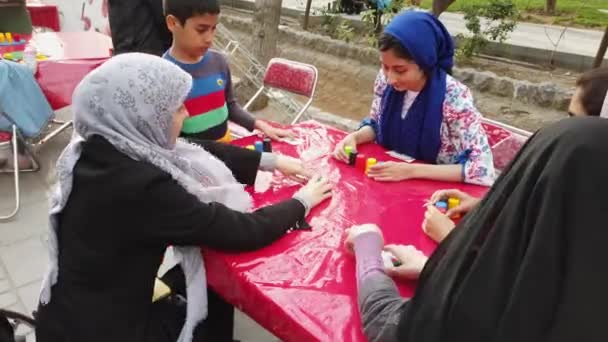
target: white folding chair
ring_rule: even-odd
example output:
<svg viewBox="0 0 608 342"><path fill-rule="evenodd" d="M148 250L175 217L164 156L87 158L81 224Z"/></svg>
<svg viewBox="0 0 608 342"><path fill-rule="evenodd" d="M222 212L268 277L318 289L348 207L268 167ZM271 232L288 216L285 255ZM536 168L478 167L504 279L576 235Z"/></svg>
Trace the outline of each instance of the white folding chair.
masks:
<svg viewBox="0 0 608 342"><path fill-rule="evenodd" d="M29 94L22 94L31 98L30 102L43 102L50 106L46 111L19 110L8 112L4 109L6 98L0 92L0 132L9 133L10 141L5 138L0 141L0 148L11 144L13 169L0 166L0 173L12 173L14 180L15 205L12 211L5 215L0 215L0 221L10 220L17 214L20 208L20 187L19 172L36 172L41 168L36 156L39 148L73 125L71 120L64 121L56 119L54 111L63 107L69 103L48 104L50 98L63 97L53 93L43 93L41 89ZM78 82L74 81L82 79L88 72L101 64L104 60L78 61L62 62L48 61L43 64L39 65L39 73L46 74L44 68L52 68L58 65L64 65L61 69L65 74L62 83L57 85L52 89L59 89L63 92L71 93ZM10 86L12 82L37 82L29 77L17 77L24 75L17 70L18 66L0 63L0 70L7 73L0 76L11 75L0 79L0 91ZM26 157L31 161L31 167L27 169L19 169L19 155Z"/></svg>

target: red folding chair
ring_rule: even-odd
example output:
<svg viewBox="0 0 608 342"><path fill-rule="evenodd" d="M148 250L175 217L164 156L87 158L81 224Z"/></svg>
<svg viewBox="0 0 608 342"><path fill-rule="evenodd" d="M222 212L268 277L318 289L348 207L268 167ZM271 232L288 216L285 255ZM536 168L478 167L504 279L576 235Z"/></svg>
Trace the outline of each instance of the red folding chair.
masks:
<svg viewBox="0 0 608 342"><path fill-rule="evenodd" d="M309 100L296 112L291 124L295 124L310 106L313 100L318 80L318 71L315 66L285 59L279 58L272 58L269 63L264 74L263 84L251 99L247 103L244 108L249 108L254 101L263 93L271 89L275 89L284 91L305 97Z"/></svg>
<svg viewBox="0 0 608 342"><path fill-rule="evenodd" d="M532 134L532 133L491 119L483 118L482 121L482 125L488 137L488 141L493 155L494 166L497 172L498 173L502 172L509 164Z"/></svg>

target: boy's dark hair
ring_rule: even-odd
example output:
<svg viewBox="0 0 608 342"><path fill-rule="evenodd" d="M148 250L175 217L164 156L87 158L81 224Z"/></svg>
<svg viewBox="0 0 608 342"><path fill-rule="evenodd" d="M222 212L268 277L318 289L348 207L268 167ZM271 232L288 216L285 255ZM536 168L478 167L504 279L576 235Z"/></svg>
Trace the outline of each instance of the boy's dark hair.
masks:
<svg viewBox="0 0 608 342"><path fill-rule="evenodd" d="M164 0L164 12L165 16L172 15L179 20L180 24L184 25L189 18L199 15L209 14L216 15L220 13L220 4L219 0Z"/></svg>
<svg viewBox="0 0 608 342"><path fill-rule="evenodd" d="M409 61L413 61L413 58L411 54L395 37L391 35L386 33L382 33L379 39L378 43L378 47L381 52L385 52L389 50L393 50L394 54L398 57Z"/></svg>
<svg viewBox="0 0 608 342"><path fill-rule="evenodd" d="M604 100L607 94L608 88L608 68L597 68L588 71L579 77L576 83L576 86L581 88L581 103L587 114L591 116L599 116L601 112Z"/></svg>

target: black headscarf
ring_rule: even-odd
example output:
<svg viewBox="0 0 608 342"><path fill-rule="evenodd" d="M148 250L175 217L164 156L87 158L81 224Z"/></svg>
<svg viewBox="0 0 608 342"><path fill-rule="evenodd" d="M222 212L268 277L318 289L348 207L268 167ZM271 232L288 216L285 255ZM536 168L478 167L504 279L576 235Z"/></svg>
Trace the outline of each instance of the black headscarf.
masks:
<svg viewBox="0 0 608 342"><path fill-rule="evenodd" d="M608 341L608 120L588 117L567 119L540 131L531 138L510 166L496 182L479 206L465 217L457 229L440 244L422 272L417 290L401 320L399 328L400 341L516 342L531 341Z"/></svg>

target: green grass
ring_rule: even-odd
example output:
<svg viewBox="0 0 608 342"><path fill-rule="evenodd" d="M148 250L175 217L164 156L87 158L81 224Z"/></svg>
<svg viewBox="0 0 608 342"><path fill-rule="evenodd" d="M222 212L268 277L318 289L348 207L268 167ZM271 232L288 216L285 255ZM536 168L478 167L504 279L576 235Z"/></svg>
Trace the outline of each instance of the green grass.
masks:
<svg viewBox="0 0 608 342"><path fill-rule="evenodd" d="M608 14L597 10L604 9L608 10L608 0L557 0L557 13L553 16L544 15L545 0L514 0L521 13L521 20L524 21L563 25L573 24L574 26L599 28L608 26ZM465 6L475 4L483 4L488 0L456 0L447 11L454 12L458 12ZM432 0L422 0L421 8L431 8Z"/></svg>

